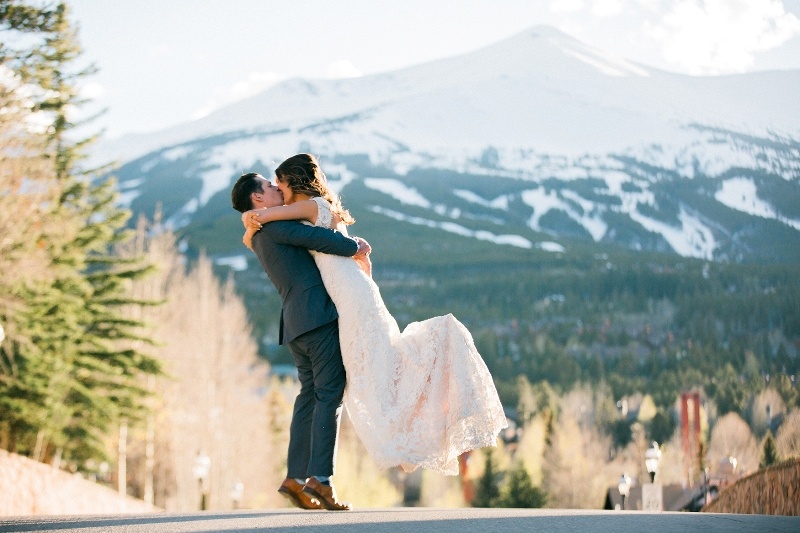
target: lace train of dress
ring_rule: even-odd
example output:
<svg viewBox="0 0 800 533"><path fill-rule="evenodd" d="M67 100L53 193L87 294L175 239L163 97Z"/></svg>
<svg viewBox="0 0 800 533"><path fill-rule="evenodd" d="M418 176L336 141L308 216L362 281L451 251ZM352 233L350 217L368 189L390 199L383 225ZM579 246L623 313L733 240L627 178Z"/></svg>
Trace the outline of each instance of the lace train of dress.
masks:
<svg viewBox="0 0 800 533"><path fill-rule="evenodd" d="M361 270L353 259L312 252L326 288L338 310L341 348L347 377L344 405L359 437L379 467L401 466L408 471L420 467L449 475L458 475L458 456L467 451L495 444L498 433L508 425L491 376L475 346L470 332L451 314L409 324L402 332L384 304L377 285ZM316 225L328 227L331 221L330 206L324 199L314 198L320 208Z"/></svg>

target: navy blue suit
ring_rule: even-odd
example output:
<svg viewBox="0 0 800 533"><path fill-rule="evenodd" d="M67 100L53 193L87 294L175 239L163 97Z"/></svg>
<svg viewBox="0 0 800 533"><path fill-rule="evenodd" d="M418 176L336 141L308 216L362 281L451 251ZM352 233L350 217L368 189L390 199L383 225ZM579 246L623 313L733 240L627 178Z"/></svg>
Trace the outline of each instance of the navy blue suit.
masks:
<svg viewBox="0 0 800 533"><path fill-rule="evenodd" d="M279 342L288 346L297 366L301 389L295 401L288 454L288 478L306 478L312 476L329 476L333 474L335 449L346 377L340 351L338 329L338 313L324 286L318 269L308 249L341 256L354 256L358 249L356 241L330 229L311 226L294 221L276 221L265 224L252 240L254 250L262 266L281 296L282 304Z"/></svg>

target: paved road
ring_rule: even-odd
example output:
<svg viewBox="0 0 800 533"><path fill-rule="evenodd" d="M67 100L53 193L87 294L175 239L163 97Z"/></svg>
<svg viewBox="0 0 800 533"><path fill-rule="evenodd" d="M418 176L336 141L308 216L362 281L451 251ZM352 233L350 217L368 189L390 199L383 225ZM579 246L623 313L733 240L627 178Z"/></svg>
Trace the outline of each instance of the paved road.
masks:
<svg viewBox="0 0 800 533"><path fill-rule="evenodd" d="M800 517L695 513L648 513L642 512L506 509L455 509L399 508L395 509L371 509L342 512L282 510L246 511L217 513L175 514L163 513L147 515L0 518L0 532L52 531L62 533L140 533L209 532L227 533L262 531L269 533L323 531L334 533L410 533L414 532L449 533L476 532L480 533L553 532L605 532L624 533L644 531L649 533L702 531L707 532L800 532Z"/></svg>

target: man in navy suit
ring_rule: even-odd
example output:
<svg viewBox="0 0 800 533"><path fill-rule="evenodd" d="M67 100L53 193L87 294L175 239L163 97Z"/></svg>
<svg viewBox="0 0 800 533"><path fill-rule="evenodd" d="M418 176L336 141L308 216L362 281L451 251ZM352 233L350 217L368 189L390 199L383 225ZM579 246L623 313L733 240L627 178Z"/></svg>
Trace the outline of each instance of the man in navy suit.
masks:
<svg viewBox="0 0 800 533"><path fill-rule="evenodd" d="M301 386L295 401L289 442L287 477L278 490L296 506L306 509L350 510L350 505L339 500L329 478L333 475L340 414L346 379L339 343L338 313L326 290L309 249L341 256L364 256L370 251L368 243L362 239L349 237L330 229L311 226L295 221L275 221L266 224L252 239L253 250L282 299L279 343L287 345L295 361ZM282 194L271 182L259 174L247 173L239 178L232 190L232 206L240 212L283 204Z"/></svg>

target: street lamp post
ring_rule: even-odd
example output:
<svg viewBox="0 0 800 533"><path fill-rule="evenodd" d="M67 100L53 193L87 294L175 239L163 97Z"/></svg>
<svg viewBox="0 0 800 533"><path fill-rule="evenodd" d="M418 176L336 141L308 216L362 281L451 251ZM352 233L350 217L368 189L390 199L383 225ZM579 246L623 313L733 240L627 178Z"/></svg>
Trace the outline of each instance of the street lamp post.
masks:
<svg viewBox="0 0 800 533"><path fill-rule="evenodd" d="M198 481L201 498L200 499L200 510L204 512L207 508L207 497L205 487L205 482L208 477L210 468L211 460L205 453L198 452L193 468L193 475Z"/></svg>
<svg viewBox="0 0 800 533"><path fill-rule="evenodd" d="M642 509L649 511L663 511L663 490L660 484L655 484L655 476L657 472L661 458L661 452L657 442L653 441L651 447L646 450L645 455L645 464L650 477L650 483L642 485Z"/></svg>
<svg viewBox="0 0 800 533"><path fill-rule="evenodd" d="M244 489L244 484L240 481L236 481L231 490L231 497L233 504L233 509L238 509L241 500L243 495Z"/></svg>
<svg viewBox="0 0 800 533"><path fill-rule="evenodd" d="M651 483L654 483L654 479L658 468L662 453L657 442L653 440L651 447L646 450L645 455L645 462L647 470L650 475L650 479Z"/></svg>
<svg viewBox="0 0 800 533"><path fill-rule="evenodd" d="M625 473L619 478L618 488L621 498L621 509L625 511L625 498L629 495L631 484L631 478Z"/></svg>

